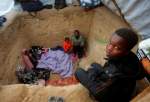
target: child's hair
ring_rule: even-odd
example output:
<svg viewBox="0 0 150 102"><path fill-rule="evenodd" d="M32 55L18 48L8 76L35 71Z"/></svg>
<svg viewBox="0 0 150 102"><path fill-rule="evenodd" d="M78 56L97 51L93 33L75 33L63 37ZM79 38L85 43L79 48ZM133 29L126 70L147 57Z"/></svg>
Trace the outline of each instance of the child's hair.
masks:
<svg viewBox="0 0 150 102"><path fill-rule="evenodd" d="M78 33L79 34L80 34L79 30L74 30L74 32Z"/></svg>
<svg viewBox="0 0 150 102"><path fill-rule="evenodd" d="M70 41L70 38L69 37L65 37L65 41Z"/></svg>
<svg viewBox="0 0 150 102"><path fill-rule="evenodd" d="M116 34L124 39L128 42L128 49L131 50L138 42L138 35L132 30L128 28L121 28L117 30L116 29L115 34Z"/></svg>

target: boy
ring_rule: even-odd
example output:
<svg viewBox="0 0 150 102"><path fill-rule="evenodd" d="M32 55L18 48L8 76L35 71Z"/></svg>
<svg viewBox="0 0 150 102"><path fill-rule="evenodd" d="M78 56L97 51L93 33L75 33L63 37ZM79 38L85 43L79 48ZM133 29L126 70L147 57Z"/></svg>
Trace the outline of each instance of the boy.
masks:
<svg viewBox="0 0 150 102"><path fill-rule="evenodd" d="M89 90L91 95L92 95L96 98L95 99L101 102L129 102L129 100L130 100L136 84L136 80L138 79L142 79L144 77L145 73L142 66L137 57L131 50L137 43L138 41L138 37L135 32L129 29L125 28L122 28L115 31L110 38L110 40L106 48L107 61L103 67L96 63L94 63L90 66L93 67L87 70L89 71L86 71L81 68L77 69L75 73L76 78L80 81L79 82Z"/></svg>
<svg viewBox="0 0 150 102"><path fill-rule="evenodd" d="M73 35L71 37L72 42L73 46L73 53L76 55L78 55L78 58L82 58L84 53L85 41L84 37L82 36L78 30L75 30Z"/></svg>

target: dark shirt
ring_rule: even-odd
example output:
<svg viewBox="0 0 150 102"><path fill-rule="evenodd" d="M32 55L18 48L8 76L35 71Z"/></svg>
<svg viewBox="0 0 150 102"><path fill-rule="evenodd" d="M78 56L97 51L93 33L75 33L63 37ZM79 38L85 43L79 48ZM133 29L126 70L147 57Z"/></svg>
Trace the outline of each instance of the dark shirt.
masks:
<svg viewBox="0 0 150 102"><path fill-rule="evenodd" d="M100 74L100 79L103 80L111 79L111 85L109 87L109 91L105 96L103 100L100 102L129 102L129 101L134 90L136 84L136 80L141 79L145 76L145 74L144 69L142 65L139 61L136 55L132 52L129 53L129 54L120 58L114 59L108 59L104 66L104 74Z"/></svg>

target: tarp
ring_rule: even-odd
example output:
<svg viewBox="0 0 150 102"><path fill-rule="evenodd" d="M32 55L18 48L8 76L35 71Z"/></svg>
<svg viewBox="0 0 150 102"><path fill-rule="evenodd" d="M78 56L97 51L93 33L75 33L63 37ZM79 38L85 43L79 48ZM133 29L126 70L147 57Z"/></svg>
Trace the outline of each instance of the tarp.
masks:
<svg viewBox="0 0 150 102"><path fill-rule="evenodd" d="M122 14L123 14L126 20L131 26L134 29L142 36L142 39L146 39L150 37L150 4L149 0L115 0L118 6L121 10ZM103 3L109 8L113 11L116 12L117 9L116 8L112 1L113 0L102 0Z"/></svg>

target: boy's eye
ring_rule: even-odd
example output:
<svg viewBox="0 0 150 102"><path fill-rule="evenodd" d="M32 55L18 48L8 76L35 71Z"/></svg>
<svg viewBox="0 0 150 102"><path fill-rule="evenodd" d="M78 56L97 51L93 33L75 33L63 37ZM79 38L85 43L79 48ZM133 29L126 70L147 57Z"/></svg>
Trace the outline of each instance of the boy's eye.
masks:
<svg viewBox="0 0 150 102"><path fill-rule="evenodd" d="M115 46L114 49L119 50L121 50L121 48L117 46Z"/></svg>

